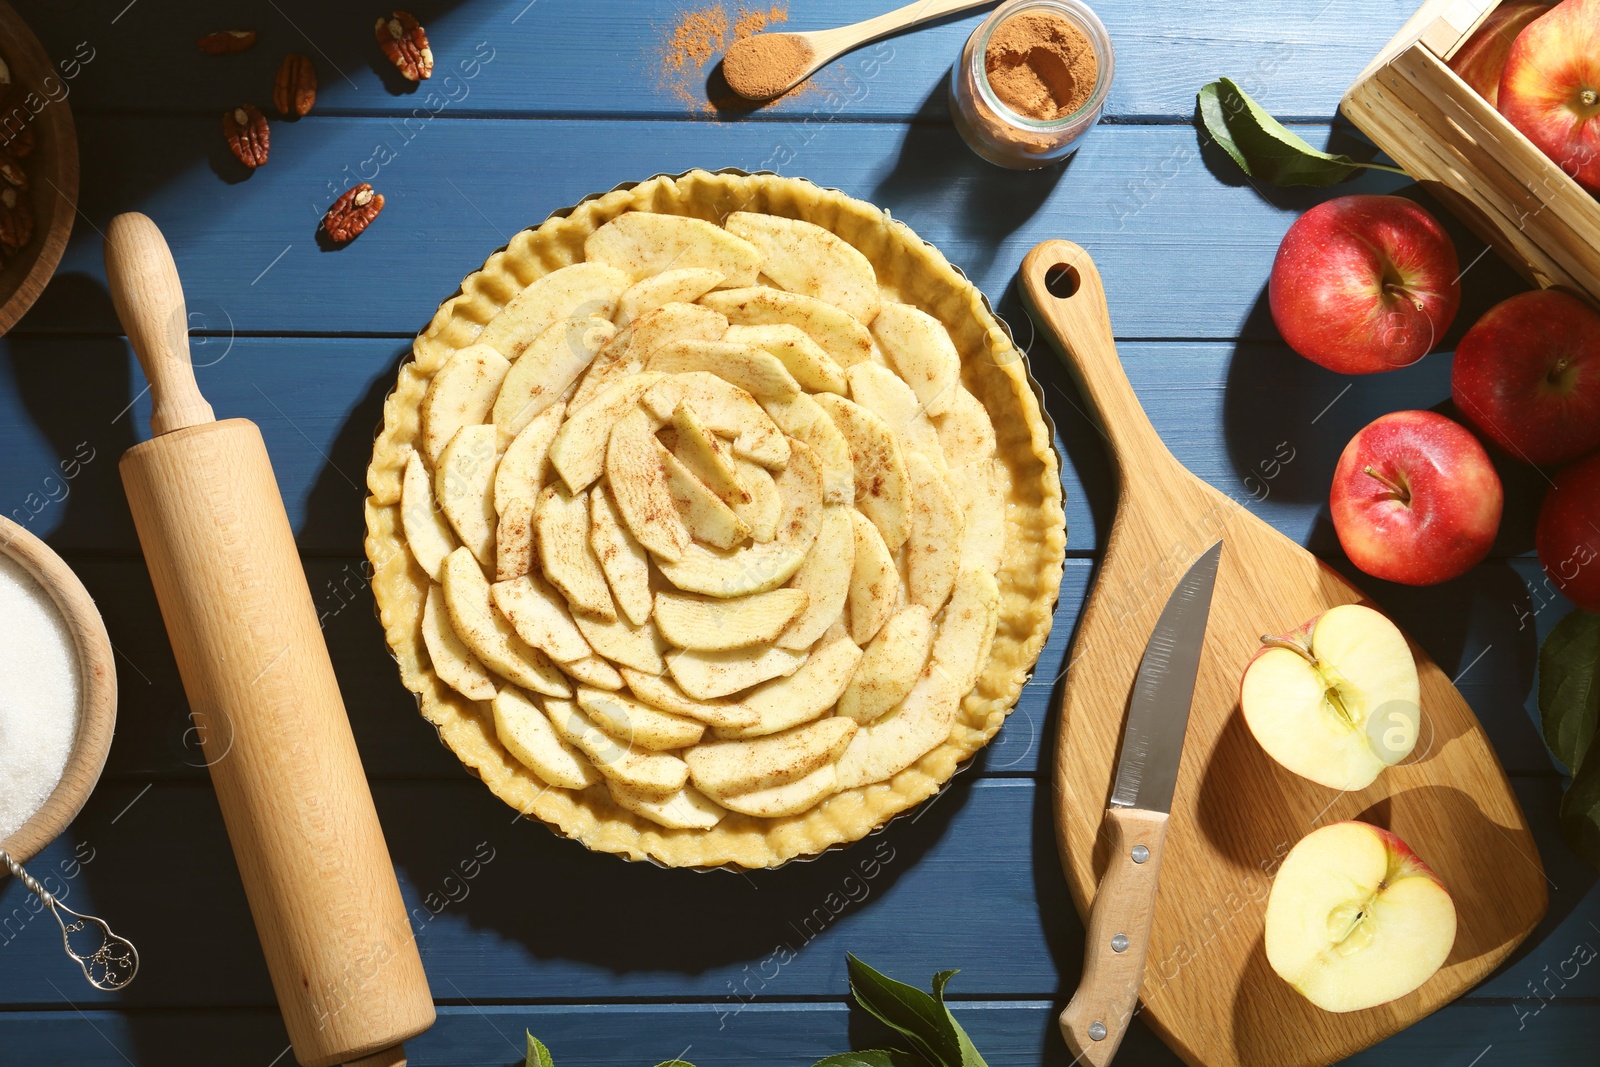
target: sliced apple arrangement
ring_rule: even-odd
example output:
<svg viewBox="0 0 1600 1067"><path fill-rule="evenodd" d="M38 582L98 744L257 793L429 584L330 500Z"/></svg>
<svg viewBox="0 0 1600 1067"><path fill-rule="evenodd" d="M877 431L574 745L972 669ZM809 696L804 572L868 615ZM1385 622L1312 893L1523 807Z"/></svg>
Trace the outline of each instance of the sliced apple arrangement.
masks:
<svg viewBox="0 0 1600 1067"><path fill-rule="evenodd" d="M866 255L826 228L794 218L741 210L714 221L634 209L598 225L582 240L582 259L536 276L440 361L413 402L392 401L387 425L410 435L396 492L377 481L368 529L392 531L419 572L418 669L468 703L521 772L495 791L529 811L528 789L598 795L663 834L708 834L732 815L780 824L852 791L830 834L848 840L872 827L850 823L889 803L860 804L863 789L892 780L957 734L969 752L998 727L1000 716L962 719L960 708L987 668L1003 611L999 576L1018 506L990 411L962 382L962 355L944 324L881 283ZM389 605L408 601L409 568L374 583L393 645L406 640ZM448 718L464 760L501 780L465 715ZM655 843L611 847L673 861L674 849ZM1036 545L1058 559L1058 538L1045 535ZM776 856L805 849L798 839L770 849ZM382 538L371 537L368 552L379 565ZM373 471L384 470L382 438Z"/></svg>

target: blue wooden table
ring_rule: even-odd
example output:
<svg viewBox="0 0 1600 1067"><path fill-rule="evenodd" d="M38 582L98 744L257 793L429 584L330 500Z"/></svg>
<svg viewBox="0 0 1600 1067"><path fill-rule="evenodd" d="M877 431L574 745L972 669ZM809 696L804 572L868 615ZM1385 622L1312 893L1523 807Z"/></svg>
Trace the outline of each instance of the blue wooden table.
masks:
<svg viewBox="0 0 1600 1067"><path fill-rule="evenodd" d="M82 208L61 270L36 307L0 345L0 508L46 538L77 569L102 609L118 654L121 714L107 772L81 818L33 864L73 905L105 915L141 946L143 971L121 995L90 990L16 884L0 884L0 1064L288 1064L287 1044L115 470L121 451L148 434L148 397L105 290L100 230L117 211L144 210L164 228L184 278L200 384L219 413L260 423L282 486L439 1007L438 1025L410 1045L414 1064L520 1064L524 1028L544 1038L563 1065L646 1065L680 1055L702 1065L804 1064L883 1034L847 1007L846 950L909 982L955 966L957 1013L994 1066L1067 1062L1053 1018L1078 978L1083 937L1057 865L1046 790L1054 686L1111 514L1108 468L1077 396L1017 305L1012 279L1024 251L1045 237L1071 237L1097 257L1132 384L1173 451L1197 473L1348 572L1327 518L1327 484L1343 443L1380 412L1449 405L1449 348L1475 316L1521 283L1457 225L1466 302L1443 352L1395 374L1350 379L1323 371L1284 348L1266 311L1265 284L1275 247L1296 213L1335 192L1410 190L1392 176L1368 177L1328 193L1257 190L1195 137L1194 90L1228 74L1316 144L1364 147L1334 116L1340 94L1418 0L1098 2L1119 54L1105 119L1071 163L1038 173L1001 172L968 153L948 121L945 75L977 14L869 48L827 68L812 93L750 115L706 113L663 80L660 46L680 7L665 0L486 0L416 3L439 62L433 81L408 92L373 48L370 11L358 5L279 0L218 6L194 0L37 0L22 6L53 57L92 54L66 87L82 142ZM1070 541L1059 612L1036 679L989 750L918 818L824 860L746 876L663 871L592 853L514 817L439 744L395 676L361 572L363 467L397 363L438 302L513 233L593 191L690 167L774 167L887 207L974 277L1029 349L1060 433ZM1462 1000L1354 1060L1359 1064L1562 1065L1593 1062L1600 1001L1600 891L1554 828L1562 777L1540 740L1533 703L1537 640L1569 606L1549 591L1530 551L1540 478L1506 463L1507 517L1493 557L1462 579L1420 591L1357 578L1454 676L1490 733L1535 829L1550 884L1550 916L1503 969ZM272 72L285 50L311 54L322 76L316 111L298 123L275 122L270 164L248 176L222 145L219 114L244 99L267 104ZM367 177L389 202L370 232L342 251L319 247L314 229L333 194ZM891 1L793 0L789 26L816 29L888 8ZM198 34L236 26L260 31L254 51L216 60L195 51ZM1136 1025L1119 1063L1177 1064L1150 1032Z"/></svg>

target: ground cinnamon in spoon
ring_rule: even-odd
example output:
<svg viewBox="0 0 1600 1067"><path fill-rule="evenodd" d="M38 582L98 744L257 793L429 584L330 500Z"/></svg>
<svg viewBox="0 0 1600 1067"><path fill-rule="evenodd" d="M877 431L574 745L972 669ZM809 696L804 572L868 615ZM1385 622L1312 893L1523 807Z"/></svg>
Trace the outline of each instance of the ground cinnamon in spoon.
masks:
<svg viewBox="0 0 1600 1067"><path fill-rule="evenodd" d="M985 71L992 90L1004 105L1021 116L1040 121L1056 121L1078 111L1091 96L1098 77L1098 61L1089 38L1077 25L1062 15L1046 11L1024 11L1003 20L990 36L984 54Z"/></svg>
<svg viewBox="0 0 1600 1067"><path fill-rule="evenodd" d="M777 96L795 80L813 61L814 51L807 40L795 34L779 33L760 34L737 41L724 56L722 67L725 80L732 89L747 99L761 101Z"/></svg>

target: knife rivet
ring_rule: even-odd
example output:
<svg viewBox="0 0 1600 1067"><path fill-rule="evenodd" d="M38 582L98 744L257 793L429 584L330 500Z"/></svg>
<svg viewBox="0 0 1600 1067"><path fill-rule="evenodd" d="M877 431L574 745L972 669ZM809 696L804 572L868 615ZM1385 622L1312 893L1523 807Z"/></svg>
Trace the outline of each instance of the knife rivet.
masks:
<svg viewBox="0 0 1600 1067"><path fill-rule="evenodd" d="M1099 1041L1104 1040L1107 1035L1107 1030L1104 1024L1100 1021L1096 1021L1091 1023L1088 1029L1088 1033L1092 1040Z"/></svg>
<svg viewBox="0 0 1600 1067"><path fill-rule="evenodd" d="M1134 862L1138 864L1142 864L1148 860L1150 854L1149 849L1145 846L1141 844L1134 846L1131 851L1131 857Z"/></svg>
<svg viewBox="0 0 1600 1067"><path fill-rule="evenodd" d="M1114 952L1121 953L1125 951L1128 947L1130 942L1128 937L1124 934L1119 933L1113 936L1110 943Z"/></svg>

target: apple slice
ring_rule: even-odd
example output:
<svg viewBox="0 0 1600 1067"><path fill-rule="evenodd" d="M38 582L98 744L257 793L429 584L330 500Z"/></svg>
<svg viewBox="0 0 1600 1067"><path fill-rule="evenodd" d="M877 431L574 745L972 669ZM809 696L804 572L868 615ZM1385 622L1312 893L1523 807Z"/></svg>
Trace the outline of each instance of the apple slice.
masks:
<svg viewBox="0 0 1600 1067"><path fill-rule="evenodd" d="M881 717L909 694L928 661L934 639L934 626L928 608L913 603L895 613L867 647L846 688L838 699L838 713L865 725Z"/></svg>
<svg viewBox="0 0 1600 1067"><path fill-rule="evenodd" d="M580 683L598 689L617 691L623 689L623 681L619 672L612 664L596 656L592 655L560 665L562 670Z"/></svg>
<svg viewBox="0 0 1600 1067"><path fill-rule="evenodd" d="M655 275L667 269L702 268L720 272L728 286L753 285L762 267L762 255L756 247L725 229L702 219L651 212L633 211L621 215L592 232L584 241L585 262L610 264L627 272L634 279Z"/></svg>
<svg viewBox="0 0 1600 1067"><path fill-rule="evenodd" d="M711 373L757 398L794 396L801 392L800 384L779 359L757 346L725 340L709 341L678 340L660 347L649 356L646 366L648 370L670 374L702 371Z"/></svg>
<svg viewBox="0 0 1600 1067"><path fill-rule="evenodd" d="M669 679L624 667L620 670L628 687L643 703L678 715L692 718L712 726L740 726L753 724L758 719L754 712L740 703L721 700L696 700L687 696Z"/></svg>
<svg viewBox="0 0 1600 1067"><path fill-rule="evenodd" d="M696 266L666 270L638 281L621 293L615 314L615 322L620 327L628 324L644 314L670 302L692 303L724 282L724 276L718 271Z"/></svg>
<svg viewBox="0 0 1600 1067"><path fill-rule="evenodd" d="M723 797L720 802L723 807L742 814L763 818L780 818L808 811L825 798L837 791L837 772L834 764L826 763L799 779L785 784L733 796Z"/></svg>
<svg viewBox="0 0 1600 1067"><path fill-rule="evenodd" d="M610 595L605 577L589 545L589 506L586 492L571 497L553 484L541 489L535 511L534 521L540 566L544 575L565 597L575 612L584 612L608 621L616 619L616 611Z"/></svg>
<svg viewBox="0 0 1600 1067"><path fill-rule="evenodd" d="M599 655L617 664L657 675L667 668L661 654L665 648L653 623L648 619L636 627L622 617L608 623L595 617L579 613L574 617L578 628Z"/></svg>
<svg viewBox="0 0 1600 1067"><path fill-rule="evenodd" d="M806 653L767 646L721 651L676 651L666 657L668 671L681 689L692 698L713 699L730 695L774 678L792 675L807 659Z"/></svg>
<svg viewBox="0 0 1600 1067"><path fill-rule="evenodd" d="M853 504L855 496L854 470L849 444L832 420L810 396L802 394L785 400L768 400L763 403L764 408L784 433L805 443L813 449L822 468L825 500L829 503Z"/></svg>
<svg viewBox="0 0 1600 1067"><path fill-rule="evenodd" d="M1401 839L1389 831L1361 822L1345 821L1320 828L1300 840L1288 853L1274 878L1265 913L1265 950L1271 968L1310 1002L1330 1012L1356 1011L1385 1003L1415 991L1443 965L1455 942L1457 916L1451 896L1437 876Z"/></svg>
<svg viewBox="0 0 1600 1067"><path fill-rule="evenodd" d="M683 760L669 753L644 751L613 739L570 700L547 699L544 706L552 724L560 737L588 758L605 777L652 797L664 798L682 788L688 780L688 768Z"/></svg>
<svg viewBox="0 0 1600 1067"><path fill-rule="evenodd" d="M911 601L936 614L950 595L960 566L965 517L948 485L923 454L911 453L907 466L913 503L911 529L907 544L907 589Z"/></svg>
<svg viewBox="0 0 1600 1067"><path fill-rule="evenodd" d="M503 441L509 441L538 414L555 404L592 361L597 353L616 334L616 328L604 318L589 317L558 320L545 329L519 356L503 379L491 412L491 420L500 430Z"/></svg>
<svg viewBox="0 0 1600 1067"><path fill-rule="evenodd" d="M785 322L761 325L730 325L722 340L757 346L780 360L801 386L808 392L830 392L844 394L848 388L843 369L826 351L797 326Z"/></svg>
<svg viewBox="0 0 1600 1067"><path fill-rule="evenodd" d="M442 589L437 585L431 585L424 606L421 627L424 644L435 672L446 685L473 701L493 700L496 692L494 680L448 624Z"/></svg>
<svg viewBox="0 0 1600 1067"><path fill-rule="evenodd" d="M671 447L674 456L727 505L734 508L750 502L751 496L740 484L735 460L728 447L705 425L689 403L679 403L672 416L671 425L676 437Z"/></svg>
<svg viewBox="0 0 1600 1067"><path fill-rule="evenodd" d="M921 401L908 385L887 368L876 363L868 362L853 367L847 373L853 401L882 419L890 428L900 445L903 456L920 453L943 475L948 469L936 429L922 408Z"/></svg>
<svg viewBox="0 0 1600 1067"><path fill-rule="evenodd" d="M913 390L925 412L931 416L941 415L949 410L960 382L960 357L945 327L934 317L909 304L890 302L883 305L869 327L893 371Z"/></svg>
<svg viewBox="0 0 1600 1067"><path fill-rule="evenodd" d="M561 788L581 790L597 783L602 779L591 763L557 734L545 712L528 695L513 687L505 686L493 699L492 707L497 738L511 755L546 783Z"/></svg>
<svg viewBox="0 0 1600 1067"><path fill-rule="evenodd" d="M781 431L749 392L706 371L689 371L665 376L651 385L640 398L642 405L655 419L656 427L669 422L679 405L686 402L693 408L706 428L733 439L732 447L735 454L752 460L771 470L781 470L788 460L788 447Z"/></svg>
<svg viewBox="0 0 1600 1067"><path fill-rule="evenodd" d="M601 486L590 491L590 544L608 583L616 603L629 622L640 627L651 616L653 597L649 585L648 555L621 523L609 487Z"/></svg>
<svg viewBox="0 0 1600 1067"><path fill-rule="evenodd" d="M495 537L497 518L493 504L492 487L498 459L496 450L497 432L493 424L479 424L461 427L440 454L434 477L434 494L440 509L464 545L470 548L481 564L492 565L495 559Z"/></svg>
<svg viewBox="0 0 1600 1067"><path fill-rule="evenodd" d="M537 279L514 296L484 327L477 337L477 343L492 347L508 360L515 360L553 323L567 318L594 316L610 320L620 295L631 281L625 273L600 262L583 262L560 268Z"/></svg>
<svg viewBox="0 0 1600 1067"><path fill-rule="evenodd" d="M836 703L849 682L863 654L850 639L842 626L835 625L797 671L791 675L762 684L744 696L741 702L755 711L760 720L752 726L737 728L718 728L715 735L720 738L745 738L772 734L818 718Z"/></svg>
<svg viewBox="0 0 1600 1067"><path fill-rule="evenodd" d="M713 340L721 338L728 326L726 318L713 310L695 304L671 302L644 314L617 333L589 366L569 403L570 409L576 411L613 386L642 370L644 362L656 348L678 339Z"/></svg>
<svg viewBox="0 0 1600 1067"><path fill-rule="evenodd" d="M812 398L828 414L849 444L853 461L856 507L877 526L889 551L897 551L909 534L911 501L904 459L893 431L883 419L851 401L833 394L818 394Z"/></svg>
<svg viewBox="0 0 1600 1067"><path fill-rule="evenodd" d="M669 751L684 748L700 741L705 729L703 723L654 709L619 694L580 686L577 692L578 704L596 724L619 741L652 751Z"/></svg>
<svg viewBox="0 0 1600 1067"><path fill-rule="evenodd" d="M997 441L992 422L985 407L972 393L957 385L947 412L933 420L940 446L949 468L955 470L974 461L994 458L997 454Z"/></svg>
<svg viewBox="0 0 1600 1067"><path fill-rule="evenodd" d="M880 300L876 275L870 262L863 253L829 230L807 221L760 213L734 212L724 222L726 229L757 247L763 256L762 273L786 291L812 296L839 308L861 322L870 324L879 312Z"/></svg>
<svg viewBox="0 0 1600 1067"><path fill-rule="evenodd" d="M717 825L727 812L689 784L664 798L657 798L632 788L614 779L607 779L607 786L614 801L625 810L670 829L708 830Z"/></svg>
<svg viewBox="0 0 1600 1067"><path fill-rule="evenodd" d="M705 742L689 750L684 757L695 785L713 799L768 789L799 780L820 767L836 760L856 733L857 725L849 719L828 718L780 733L754 739Z"/></svg>
<svg viewBox="0 0 1600 1067"><path fill-rule="evenodd" d="M723 598L746 596L775 589L788 581L803 563L819 532L823 512L821 473L814 455L806 445L793 441L791 460L775 482L782 505L777 526L778 534L773 541L743 546L730 552L720 552L692 542L680 562L657 561L663 576L681 590Z"/></svg>
<svg viewBox="0 0 1600 1067"><path fill-rule="evenodd" d="M672 562L682 559L691 545L691 534L678 514L661 460L661 450L648 417L642 410L634 409L614 425L606 453L606 472L610 489L622 523L641 546L662 561Z"/></svg>
<svg viewBox="0 0 1600 1067"><path fill-rule="evenodd" d="M789 581L789 588L807 594L806 607L775 640L779 646L793 650L810 648L833 624L841 619L849 594L855 558L855 539L848 508L841 506L825 506L816 541L800 567Z"/></svg>
<svg viewBox="0 0 1600 1067"><path fill-rule="evenodd" d="M401 516L402 530L413 556L432 580L438 581L442 562L458 545L453 531L436 506L432 481L421 453L414 450L407 458L402 485Z"/></svg>
<svg viewBox="0 0 1600 1067"><path fill-rule="evenodd" d="M853 529L854 553L849 589L850 629L853 640L859 645L868 644L899 606L901 589L900 575L894 559L876 526L862 512L851 510L849 514Z"/></svg>
<svg viewBox="0 0 1600 1067"><path fill-rule="evenodd" d="M698 597L663 592L656 595L655 620L664 639L679 648L706 651L723 651L771 643L807 604L809 599L805 592L793 589L777 589L734 600Z"/></svg>
<svg viewBox="0 0 1600 1067"><path fill-rule="evenodd" d="M1263 637L1263 647L1249 663L1241 683L1240 706L1246 722L1265 752L1288 770L1330 788L1348 791L1366 788L1385 767L1399 762L1412 752L1420 727L1420 687L1414 659L1403 634L1379 612L1356 603L1334 607L1283 637Z"/></svg>
<svg viewBox="0 0 1600 1067"><path fill-rule="evenodd" d="M655 445L668 492L680 518L692 539L721 549L731 549L750 535L751 527L657 440Z"/></svg>
<svg viewBox="0 0 1600 1067"><path fill-rule="evenodd" d="M542 488L549 448L564 418L565 406L558 402L531 419L509 444L496 467L493 490L493 505L498 517L495 536L496 579L504 581L526 574L532 567L534 551L534 514L538 496Z"/></svg>
<svg viewBox="0 0 1600 1067"><path fill-rule="evenodd" d="M700 298L700 303L721 313L734 325L788 324L798 327L814 341L843 369L870 358L873 347L872 336L862 322L835 305L809 296L764 286L716 290Z"/></svg>
<svg viewBox="0 0 1600 1067"><path fill-rule="evenodd" d="M437 468L438 458L448 442L462 426L487 422L502 382L511 367L509 361L490 345L478 343L460 349L434 374L419 405L419 431L418 444L431 465Z"/></svg>
<svg viewBox="0 0 1600 1067"><path fill-rule="evenodd" d="M543 651L559 663L568 663L592 655L592 649L579 630L564 598L539 575L531 573L514 579L494 583L491 587L491 595L495 606L511 625L519 638L527 644Z"/></svg>
<svg viewBox="0 0 1600 1067"><path fill-rule="evenodd" d="M640 398L662 376L639 372L623 380L581 407L569 405L567 419L550 446L549 459L571 493L581 492L604 474L607 447L614 427L636 407Z"/></svg>
<svg viewBox="0 0 1600 1067"><path fill-rule="evenodd" d="M972 689L988 660L998 624L1000 593L994 574L977 570L966 570L958 576L950 600L938 620L938 629L931 653L932 670L946 678L961 698Z"/></svg>
<svg viewBox="0 0 1600 1067"><path fill-rule="evenodd" d="M1006 532L1007 500L1010 489L1010 475L1003 462L997 459L976 461L954 469L948 481L964 517L960 548L960 569L979 569L994 573L998 571L1004 555Z"/></svg>
<svg viewBox="0 0 1600 1067"><path fill-rule="evenodd" d="M441 567L441 580L445 605L451 626L472 654L487 668L518 685L543 695L561 697L570 696L570 690L562 674L545 654L520 640L510 625L492 606L490 587L470 549L463 546L447 556Z"/></svg>
<svg viewBox="0 0 1600 1067"><path fill-rule="evenodd" d="M758 543L765 544L775 539L783 504L774 478L766 469L747 459L734 457L734 468L743 499L731 504L735 514L750 527L750 536Z"/></svg>

